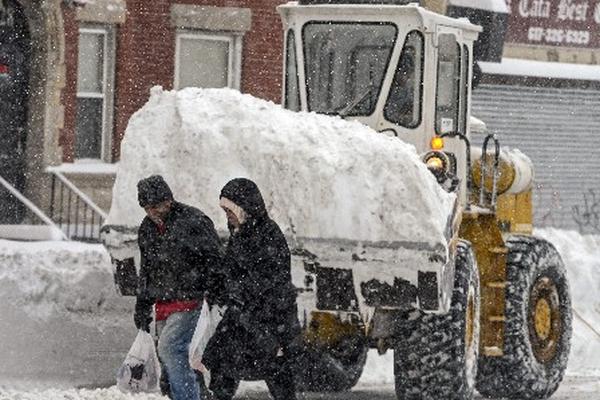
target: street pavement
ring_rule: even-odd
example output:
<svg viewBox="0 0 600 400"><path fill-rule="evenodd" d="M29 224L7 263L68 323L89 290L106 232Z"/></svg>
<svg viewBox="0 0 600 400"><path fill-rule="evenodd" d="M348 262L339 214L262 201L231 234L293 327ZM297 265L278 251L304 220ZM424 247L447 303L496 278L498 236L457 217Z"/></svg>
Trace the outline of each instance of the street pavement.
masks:
<svg viewBox="0 0 600 400"><path fill-rule="evenodd" d="M600 376L592 377L566 377L556 393L551 398L551 400L600 400ZM350 392L331 394L301 394L298 396L299 400L396 400L393 386L386 386L378 388L366 388L360 387ZM236 400L267 400L271 398L265 390L253 391L246 390L244 394L235 397ZM484 399L484 397L476 394L475 399Z"/></svg>

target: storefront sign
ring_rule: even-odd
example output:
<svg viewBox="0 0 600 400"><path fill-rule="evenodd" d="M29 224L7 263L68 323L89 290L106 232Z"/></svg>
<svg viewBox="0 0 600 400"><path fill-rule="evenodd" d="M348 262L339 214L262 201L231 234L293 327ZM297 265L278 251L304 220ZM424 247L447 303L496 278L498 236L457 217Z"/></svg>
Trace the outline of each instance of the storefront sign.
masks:
<svg viewBox="0 0 600 400"><path fill-rule="evenodd" d="M600 0L506 0L511 11L506 41L534 45L559 46L591 48L600 48Z"/></svg>

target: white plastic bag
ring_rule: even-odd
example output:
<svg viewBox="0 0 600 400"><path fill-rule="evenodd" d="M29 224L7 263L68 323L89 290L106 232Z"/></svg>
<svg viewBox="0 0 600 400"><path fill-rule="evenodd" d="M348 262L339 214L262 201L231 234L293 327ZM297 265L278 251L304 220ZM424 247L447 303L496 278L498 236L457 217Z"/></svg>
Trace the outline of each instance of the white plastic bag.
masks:
<svg viewBox="0 0 600 400"><path fill-rule="evenodd" d="M150 334L140 329L138 334L122 365L119 369L117 375L117 386L121 391L134 393L143 392L154 392L159 390L159 386L161 369L156 351L154 340Z"/></svg>
<svg viewBox="0 0 600 400"><path fill-rule="evenodd" d="M189 361L192 368L201 372L206 372L206 368L202 363L202 356L210 339L213 335L219 323L222 320L225 307L212 306L212 310L206 301L204 299L197 325L189 347Z"/></svg>

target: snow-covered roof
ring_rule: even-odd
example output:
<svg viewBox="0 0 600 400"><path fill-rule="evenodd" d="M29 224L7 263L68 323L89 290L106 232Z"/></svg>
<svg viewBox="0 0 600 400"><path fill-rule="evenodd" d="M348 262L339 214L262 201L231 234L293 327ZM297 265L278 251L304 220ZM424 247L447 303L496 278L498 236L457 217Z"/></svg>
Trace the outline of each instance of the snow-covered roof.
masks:
<svg viewBox="0 0 600 400"><path fill-rule="evenodd" d="M509 13L509 9L506 3L506 0L449 0L447 4L454 6L485 10L500 13Z"/></svg>
<svg viewBox="0 0 600 400"><path fill-rule="evenodd" d="M433 244L445 243L444 232L455 198L440 187L421 161L414 148L398 139L382 135L359 123L313 113L287 111L275 104L229 89L202 89L190 88L179 91L164 91L158 87L153 89L148 103L131 118L121 148L121 159L113 192L113 202L106 225L138 226L144 215L137 202L136 184L138 180L152 174L162 174L171 186L176 199L197 206L213 219L217 228L226 231L226 218L218 204L220 189L233 177L246 177L256 181L261 189L271 217L278 222L286 234L299 237L380 241L403 241Z"/></svg>
<svg viewBox="0 0 600 400"><path fill-rule="evenodd" d="M482 72L487 74L549 78L600 81L600 65L593 65L551 62L547 62L521 59L503 58L501 63L485 62L479 62Z"/></svg>

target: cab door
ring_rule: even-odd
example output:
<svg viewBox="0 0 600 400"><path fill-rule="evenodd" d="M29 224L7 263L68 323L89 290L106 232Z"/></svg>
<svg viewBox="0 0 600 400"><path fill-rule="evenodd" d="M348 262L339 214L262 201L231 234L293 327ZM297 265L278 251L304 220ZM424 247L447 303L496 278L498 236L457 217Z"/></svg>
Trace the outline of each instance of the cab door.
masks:
<svg viewBox="0 0 600 400"><path fill-rule="evenodd" d="M26 21L20 8L13 0L0 0L0 175L19 190L23 191L25 184L25 153L28 91L30 48L30 41ZM0 224L11 224L21 222L24 217L25 210L23 205L2 186L0 186Z"/></svg>
<svg viewBox="0 0 600 400"><path fill-rule="evenodd" d="M434 133L440 135L460 133L468 137L468 125L471 71L471 47L463 41L462 32L457 29L438 25L435 48L437 49ZM466 162L466 143L457 137L445 137L444 151L452 156L454 173L461 179L461 200L463 204L467 201L466 196L467 167Z"/></svg>

